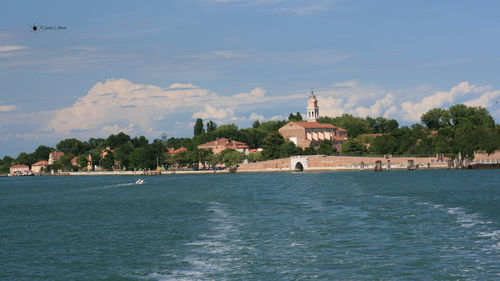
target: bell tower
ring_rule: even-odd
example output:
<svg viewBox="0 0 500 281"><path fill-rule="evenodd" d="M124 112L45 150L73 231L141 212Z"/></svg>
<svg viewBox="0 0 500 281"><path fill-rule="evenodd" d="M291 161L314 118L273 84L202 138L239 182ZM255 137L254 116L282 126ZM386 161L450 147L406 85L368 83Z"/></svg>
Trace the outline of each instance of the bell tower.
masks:
<svg viewBox="0 0 500 281"><path fill-rule="evenodd" d="M315 95L313 91L311 89L311 93L310 93L307 105L307 121L310 122L318 122L319 120L319 108L317 100Z"/></svg>

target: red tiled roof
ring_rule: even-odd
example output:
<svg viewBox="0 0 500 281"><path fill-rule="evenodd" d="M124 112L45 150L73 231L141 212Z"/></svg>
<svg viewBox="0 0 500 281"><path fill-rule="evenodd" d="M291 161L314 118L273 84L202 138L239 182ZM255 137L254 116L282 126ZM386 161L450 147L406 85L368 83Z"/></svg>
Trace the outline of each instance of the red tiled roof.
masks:
<svg viewBox="0 0 500 281"><path fill-rule="evenodd" d="M9 168L29 168L29 166L25 165L14 165Z"/></svg>
<svg viewBox="0 0 500 281"><path fill-rule="evenodd" d="M343 137L335 136L334 135L333 140L338 141L347 141L347 138Z"/></svg>
<svg viewBox="0 0 500 281"><path fill-rule="evenodd" d="M48 161L39 161L33 164L31 165L34 166L48 166Z"/></svg>
<svg viewBox="0 0 500 281"><path fill-rule="evenodd" d="M304 128L330 128L332 129L339 128L331 124L326 123L312 122L308 122L303 121L299 122L290 122Z"/></svg>
<svg viewBox="0 0 500 281"><path fill-rule="evenodd" d="M175 150L172 148L170 148L168 149L170 154L177 154L181 152L186 152L187 150L187 148L183 147L180 148L176 150Z"/></svg>
<svg viewBox="0 0 500 281"><path fill-rule="evenodd" d="M245 143L228 139L224 138L220 138L220 139L205 143L198 146L198 148L205 148L220 147L222 146L228 148L236 148L240 149L249 148L249 146Z"/></svg>
<svg viewBox="0 0 500 281"><path fill-rule="evenodd" d="M340 127L337 127L339 131L347 131L347 130Z"/></svg>
<svg viewBox="0 0 500 281"><path fill-rule="evenodd" d="M50 154L53 158L55 157L59 158L57 157L61 157L65 155L64 152L50 152Z"/></svg>

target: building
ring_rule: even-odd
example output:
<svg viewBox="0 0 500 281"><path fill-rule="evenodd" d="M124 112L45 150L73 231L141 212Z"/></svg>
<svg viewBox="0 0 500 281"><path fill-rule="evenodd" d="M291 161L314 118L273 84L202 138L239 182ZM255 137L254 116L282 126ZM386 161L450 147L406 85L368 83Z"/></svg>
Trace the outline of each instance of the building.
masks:
<svg viewBox="0 0 500 281"><path fill-rule="evenodd" d="M32 172L37 174L42 172L42 170L43 170L47 171L48 167L49 166L48 161L39 161L33 164L32 163L31 170Z"/></svg>
<svg viewBox="0 0 500 281"><path fill-rule="evenodd" d="M250 147L246 144L242 142L236 141L230 139L222 138L221 138L216 140L202 144L197 147L200 149L211 149L214 154L220 153L224 150L229 148L234 149L237 151L246 153L247 154L249 153L249 149Z"/></svg>
<svg viewBox="0 0 500 281"><path fill-rule="evenodd" d="M297 146L303 149L310 147L311 145L316 146L322 141L325 140L331 141L332 145L339 151L342 144L347 141L348 131L342 128L329 124L319 122L319 109L318 102L314 93L311 90L307 105L307 121L291 122L280 128L279 131L283 138L292 142Z"/></svg>
<svg viewBox="0 0 500 281"><path fill-rule="evenodd" d="M175 155L182 152L187 152L187 148L183 147L182 147L178 149L168 148L168 150L171 155Z"/></svg>
<svg viewBox="0 0 500 281"><path fill-rule="evenodd" d="M92 156L89 154L87 158L87 168L86 166L87 171L91 171L93 170L92 161Z"/></svg>
<svg viewBox="0 0 500 281"><path fill-rule="evenodd" d="M30 169L28 165L14 165L10 167L10 175L12 176L16 176L27 175L30 173Z"/></svg>
<svg viewBox="0 0 500 281"><path fill-rule="evenodd" d="M112 150L109 146L107 147L101 151L101 159L104 159L106 155L110 153L114 153L115 151L116 150Z"/></svg>
<svg viewBox="0 0 500 281"><path fill-rule="evenodd" d="M48 164L51 165L59 159L59 158L64 156L65 155L64 152L51 152L49 155Z"/></svg>

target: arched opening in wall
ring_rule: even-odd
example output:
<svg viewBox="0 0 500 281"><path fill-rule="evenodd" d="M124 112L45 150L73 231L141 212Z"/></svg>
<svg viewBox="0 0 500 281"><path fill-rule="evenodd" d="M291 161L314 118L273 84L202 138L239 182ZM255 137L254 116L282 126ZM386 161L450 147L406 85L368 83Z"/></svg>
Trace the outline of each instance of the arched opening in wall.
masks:
<svg viewBox="0 0 500 281"><path fill-rule="evenodd" d="M298 162L297 162L295 166L295 171L303 171L304 168L303 167L302 163Z"/></svg>

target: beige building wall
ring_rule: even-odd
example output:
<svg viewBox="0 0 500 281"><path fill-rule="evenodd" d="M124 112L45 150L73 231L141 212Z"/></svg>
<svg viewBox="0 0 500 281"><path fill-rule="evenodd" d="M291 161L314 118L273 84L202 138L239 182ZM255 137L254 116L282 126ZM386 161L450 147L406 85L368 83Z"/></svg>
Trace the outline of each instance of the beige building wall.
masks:
<svg viewBox="0 0 500 281"><path fill-rule="evenodd" d="M306 129L293 123L290 123L286 125L279 129L279 133L283 136L284 139L288 139L292 137L296 138L297 143L295 144L299 147L302 148L306 148L310 146L311 141L306 139Z"/></svg>

